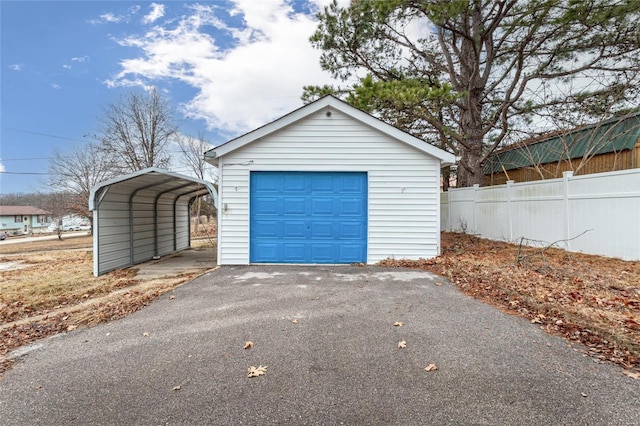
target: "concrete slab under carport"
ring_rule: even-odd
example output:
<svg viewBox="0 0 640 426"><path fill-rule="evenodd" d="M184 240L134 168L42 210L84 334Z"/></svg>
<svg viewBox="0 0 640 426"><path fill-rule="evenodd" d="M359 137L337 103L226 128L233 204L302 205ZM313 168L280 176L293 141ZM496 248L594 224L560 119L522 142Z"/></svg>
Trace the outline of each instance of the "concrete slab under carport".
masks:
<svg viewBox="0 0 640 426"><path fill-rule="evenodd" d="M138 270L135 276L136 279L145 280L150 280L167 276L174 276L182 274L187 274L212 269L216 267L216 248L205 247L186 249L160 258L160 259L148 261L144 263L133 266L133 268Z"/></svg>

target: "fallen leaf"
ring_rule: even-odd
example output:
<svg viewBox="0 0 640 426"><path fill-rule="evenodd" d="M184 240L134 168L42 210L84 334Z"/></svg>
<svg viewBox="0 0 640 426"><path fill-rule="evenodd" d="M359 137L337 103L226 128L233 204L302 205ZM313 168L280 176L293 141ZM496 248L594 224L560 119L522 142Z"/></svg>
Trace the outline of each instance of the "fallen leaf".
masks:
<svg viewBox="0 0 640 426"><path fill-rule="evenodd" d="M428 372L431 372L437 370L437 366L434 364L429 364L424 370Z"/></svg>
<svg viewBox="0 0 640 426"><path fill-rule="evenodd" d="M442 284L442 282L436 282L435 285L437 286L441 286Z"/></svg>
<svg viewBox="0 0 640 426"><path fill-rule="evenodd" d="M171 300L175 299L175 295L170 295L169 298Z"/></svg>
<svg viewBox="0 0 640 426"><path fill-rule="evenodd" d="M75 330L78 326L76 325L70 325L67 327L67 331L71 331Z"/></svg>
<svg viewBox="0 0 640 426"><path fill-rule="evenodd" d="M249 341L247 341L244 346L243 349L249 349L253 348L254 344L253 342Z"/></svg>
<svg viewBox="0 0 640 426"><path fill-rule="evenodd" d="M624 374L629 377L633 378L637 380L640 380L640 372L634 372L636 373L629 371L623 371L623 375Z"/></svg>
<svg viewBox="0 0 640 426"><path fill-rule="evenodd" d="M581 396L586 398L587 396L587 394L583 392L581 392Z"/></svg>
<svg viewBox="0 0 640 426"><path fill-rule="evenodd" d="M143 335L143 337L148 337L149 336L149 332L145 332L141 335Z"/></svg>
<svg viewBox="0 0 640 426"><path fill-rule="evenodd" d="M248 369L247 373L247 377L249 378L262 376L266 374L267 366L261 366L261 365L258 367L252 366Z"/></svg>
<svg viewBox="0 0 640 426"><path fill-rule="evenodd" d="M393 325L398 327L402 327L404 324L403 322L396 321Z"/></svg>
<svg viewBox="0 0 640 426"><path fill-rule="evenodd" d="M294 324L298 324L298 320L296 319L294 319L290 321Z"/></svg>
<svg viewBox="0 0 640 426"><path fill-rule="evenodd" d="M172 391L176 391L181 390L181 385L176 385L178 386L174 386L172 389Z"/></svg>
<svg viewBox="0 0 640 426"><path fill-rule="evenodd" d="M401 341L399 342L398 343L398 348L403 349L401 348L406 348L406 341Z"/></svg>

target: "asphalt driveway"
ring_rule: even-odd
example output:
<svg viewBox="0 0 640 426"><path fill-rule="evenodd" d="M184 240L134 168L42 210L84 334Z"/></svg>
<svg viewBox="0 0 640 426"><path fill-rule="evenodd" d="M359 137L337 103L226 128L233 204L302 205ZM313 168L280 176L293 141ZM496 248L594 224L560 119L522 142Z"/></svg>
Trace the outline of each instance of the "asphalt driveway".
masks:
<svg viewBox="0 0 640 426"><path fill-rule="evenodd" d="M619 367L594 362L562 339L547 335L524 319L514 317L463 295L446 281L425 272L364 267L253 267L224 267L204 275L127 318L90 329L82 329L37 343L0 382L0 425L49 424L513 424L640 424L640 382L623 375ZM247 367L268 366L264 377L246 378ZM245 341L254 341L254 348L243 350ZM429 363L438 366L433 372L423 370ZM398 348L399 341L406 341L406 348Z"/></svg>

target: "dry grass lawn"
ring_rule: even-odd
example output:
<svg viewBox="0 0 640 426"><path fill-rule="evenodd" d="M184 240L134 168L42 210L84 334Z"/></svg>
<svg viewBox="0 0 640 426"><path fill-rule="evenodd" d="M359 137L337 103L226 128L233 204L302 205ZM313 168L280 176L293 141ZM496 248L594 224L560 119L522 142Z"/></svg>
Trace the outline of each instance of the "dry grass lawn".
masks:
<svg viewBox="0 0 640 426"><path fill-rule="evenodd" d="M111 272L97 278L93 277L91 237L84 237L27 243L0 245L0 262L16 264L19 268L0 272L0 374L12 364L5 356L10 350L46 336L74 329L82 325L91 325L123 317L143 307L159 296L202 273L204 270L187 273L178 273L144 281L136 278L137 268L131 268ZM212 247L211 239L193 241L192 247Z"/></svg>

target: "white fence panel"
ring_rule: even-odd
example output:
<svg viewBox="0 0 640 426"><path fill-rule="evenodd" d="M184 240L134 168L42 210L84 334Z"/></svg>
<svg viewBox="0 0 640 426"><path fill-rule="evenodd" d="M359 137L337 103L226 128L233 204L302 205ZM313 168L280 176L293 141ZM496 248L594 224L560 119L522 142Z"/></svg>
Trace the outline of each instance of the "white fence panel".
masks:
<svg viewBox="0 0 640 426"><path fill-rule="evenodd" d="M449 215L449 223L452 230L461 231L465 231L475 229L475 216L474 212L475 208L474 188L462 188L454 191L450 190L448 195L449 207L448 211Z"/></svg>
<svg viewBox="0 0 640 426"><path fill-rule="evenodd" d="M481 188L477 186L470 188L453 189L442 196L442 230L462 231L479 234L486 238L516 242L523 238L528 239L530 244L548 244L559 240L558 245L569 250L620 258L628 260L640 260L640 168L615 172L575 176L570 172L565 172L564 178L541 181L518 183L509 182L505 185Z"/></svg>

